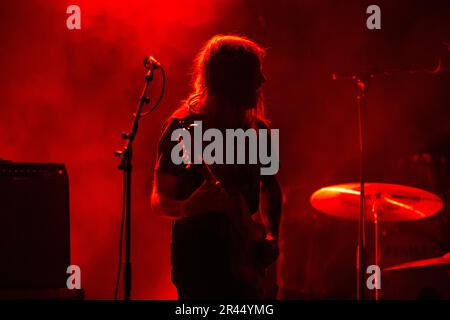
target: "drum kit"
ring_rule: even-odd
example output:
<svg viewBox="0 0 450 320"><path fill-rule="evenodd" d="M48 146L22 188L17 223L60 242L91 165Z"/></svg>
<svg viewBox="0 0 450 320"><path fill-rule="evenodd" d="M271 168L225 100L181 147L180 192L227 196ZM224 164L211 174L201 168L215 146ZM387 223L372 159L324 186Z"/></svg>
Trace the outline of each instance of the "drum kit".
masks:
<svg viewBox="0 0 450 320"><path fill-rule="evenodd" d="M356 85L357 91L356 99L358 110L360 178L359 182L331 186L320 189L313 193L310 199L312 206L319 211L329 215L345 219L358 221L358 236L356 260L357 281L356 296L358 300L365 300L367 286L365 270L368 266L368 251L366 247L366 223L373 224L373 247L375 270L380 270L379 261L382 254L380 247L379 224L387 222L394 222L424 219L438 213L443 207L443 202L440 197L430 192L420 189L402 185L383 183L377 183L366 181L366 162L367 152L366 140L367 112L367 93L373 77L415 73L436 74L444 70L440 67L443 59L439 59L439 66L433 70L374 70L363 72L354 72L347 74L333 74L333 80L350 80ZM415 268L428 268L437 267L450 269L450 253L441 257L426 260L412 261L406 264L390 266L382 272L393 272L397 270L405 270ZM380 299L381 279L381 273L375 279L375 300ZM445 46L444 50L447 58L449 47Z"/></svg>
<svg viewBox="0 0 450 320"><path fill-rule="evenodd" d="M379 260L383 254L380 249L379 223L392 222L408 221L428 218L438 213L443 207L443 203L440 197L430 192L420 189L402 185L382 183L372 183L366 182L364 189L365 196L364 207L365 221L373 225L374 229L374 244L373 248L375 265L379 266ZM313 193L310 199L312 206L320 212L336 217L349 220L359 220L360 208L360 183L348 183L322 188ZM430 259L418 260L383 268L382 273L389 273L413 270L432 270L441 269L450 271L450 253ZM379 290L375 288L375 300L379 300ZM447 274L450 279L450 273Z"/></svg>

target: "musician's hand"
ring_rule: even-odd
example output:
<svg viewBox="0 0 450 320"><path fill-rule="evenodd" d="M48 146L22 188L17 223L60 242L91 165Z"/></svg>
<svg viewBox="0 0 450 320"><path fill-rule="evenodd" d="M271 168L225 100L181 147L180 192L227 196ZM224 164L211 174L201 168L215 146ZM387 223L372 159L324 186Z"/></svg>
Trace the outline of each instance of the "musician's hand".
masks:
<svg viewBox="0 0 450 320"><path fill-rule="evenodd" d="M228 209L230 200L228 194L219 183L215 183L208 180L204 180L206 181L185 201L184 206L184 211L186 216L190 216L203 213L218 211L225 211Z"/></svg>
<svg viewBox="0 0 450 320"><path fill-rule="evenodd" d="M228 209L231 213L238 216L249 215L250 211L246 198L244 197L242 193L238 192L234 192L230 194L229 193L229 198Z"/></svg>
<svg viewBox="0 0 450 320"><path fill-rule="evenodd" d="M279 256L279 251L278 242L275 240L268 240L268 238L255 241L253 249L254 261L258 267L266 268L267 267L276 261Z"/></svg>

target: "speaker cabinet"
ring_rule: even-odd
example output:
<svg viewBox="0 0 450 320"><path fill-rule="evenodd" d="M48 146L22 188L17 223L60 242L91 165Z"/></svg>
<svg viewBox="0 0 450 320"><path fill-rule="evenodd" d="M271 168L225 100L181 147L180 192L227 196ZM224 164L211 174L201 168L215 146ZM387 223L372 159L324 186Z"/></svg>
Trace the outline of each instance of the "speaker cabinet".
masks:
<svg viewBox="0 0 450 320"><path fill-rule="evenodd" d="M70 263L70 230L69 207L69 184L66 169L63 164L40 164L0 162L0 290L25 290L49 288L65 288L67 276L66 270Z"/></svg>

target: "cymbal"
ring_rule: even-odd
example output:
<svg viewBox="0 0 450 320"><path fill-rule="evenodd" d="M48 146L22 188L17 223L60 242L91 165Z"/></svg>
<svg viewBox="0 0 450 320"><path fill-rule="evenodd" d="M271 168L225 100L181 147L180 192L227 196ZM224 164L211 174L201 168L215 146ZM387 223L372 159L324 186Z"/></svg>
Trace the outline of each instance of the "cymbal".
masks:
<svg viewBox="0 0 450 320"><path fill-rule="evenodd" d="M392 221L413 220L422 219L434 215L442 209L443 205L442 201L439 196L427 191L416 188L401 185L382 183L365 183L365 219L368 221L374 221L374 214L372 209L376 203L377 207L378 221ZM359 210L360 202L360 183L348 183L323 188L319 189L312 195L310 200L313 207L318 210L324 213L341 218L353 220L358 220L360 214Z"/></svg>
<svg viewBox="0 0 450 320"><path fill-rule="evenodd" d="M396 271L418 269L425 268L442 267L446 267L450 268L450 253L447 253L441 257L414 261L406 263L401 264L387 268L386 268L382 271Z"/></svg>

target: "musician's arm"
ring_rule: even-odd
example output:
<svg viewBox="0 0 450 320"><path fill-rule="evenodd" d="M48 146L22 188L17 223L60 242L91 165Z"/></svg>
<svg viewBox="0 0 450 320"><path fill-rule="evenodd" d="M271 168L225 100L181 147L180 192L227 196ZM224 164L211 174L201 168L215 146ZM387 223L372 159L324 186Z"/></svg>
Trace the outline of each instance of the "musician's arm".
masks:
<svg viewBox="0 0 450 320"><path fill-rule="evenodd" d="M181 218L187 215L184 209L185 203L185 199L179 199L175 196L180 185L179 175L183 172L182 167L174 164L171 158L171 151L178 142L176 141L172 141L171 136L174 130L179 128L179 122L175 119L170 119L164 123L162 133L158 145L158 158L156 166L155 164L153 187L151 197L152 212L160 216L174 219Z"/></svg>
<svg viewBox="0 0 450 320"><path fill-rule="evenodd" d="M268 233L268 238L278 239L280 222L281 218L282 197L282 193L281 188L278 182L276 175L268 175L266 176L261 176L261 210L264 217L265 222Z"/></svg>
<svg viewBox="0 0 450 320"><path fill-rule="evenodd" d="M156 170L155 175L153 189L151 197L151 203L153 212L161 216L173 219L177 219L215 211L222 211L226 210L229 201L228 196L222 188L206 181L186 199L177 199L173 196L178 185L178 176Z"/></svg>
<svg viewBox="0 0 450 320"><path fill-rule="evenodd" d="M168 195L176 188L177 182L177 177L173 175L167 174L162 174L155 172L153 188L151 198L151 203L152 211L156 214L165 217L176 219L185 216L184 208L184 204L185 200L178 200L173 197Z"/></svg>

